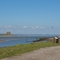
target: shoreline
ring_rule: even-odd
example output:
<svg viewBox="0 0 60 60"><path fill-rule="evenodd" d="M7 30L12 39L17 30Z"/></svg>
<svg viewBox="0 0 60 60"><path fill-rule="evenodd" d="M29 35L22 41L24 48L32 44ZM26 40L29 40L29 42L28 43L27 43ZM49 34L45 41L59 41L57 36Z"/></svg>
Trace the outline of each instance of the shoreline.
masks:
<svg viewBox="0 0 60 60"><path fill-rule="evenodd" d="M21 45L15 45L15 46L5 47L5 48L0 48L0 59L9 58L9 57L18 56L31 51L30 52L35 50L37 50L42 48L46 48L46 47L54 47L54 46L60 46L60 44L57 44L52 42L41 42L41 43L33 43L33 44L21 44ZM26 60L25 58L24 60ZM9 59L6 59L9 60ZM26 59L29 60L29 59ZM27 48L25 49L25 48ZM55 49L55 50L57 50ZM60 51L60 50L59 50ZM56 52L56 51L55 52ZM45 54L46 55L46 54ZM39 55L40 56L40 55ZM20 59L20 58L19 58ZM11 59L10 59L11 60ZM13 60L13 59L12 59ZM17 60L17 59L16 59ZM31 59L30 60L31 60Z"/></svg>
<svg viewBox="0 0 60 60"><path fill-rule="evenodd" d="M7 40L0 40L0 42L5 42Z"/></svg>

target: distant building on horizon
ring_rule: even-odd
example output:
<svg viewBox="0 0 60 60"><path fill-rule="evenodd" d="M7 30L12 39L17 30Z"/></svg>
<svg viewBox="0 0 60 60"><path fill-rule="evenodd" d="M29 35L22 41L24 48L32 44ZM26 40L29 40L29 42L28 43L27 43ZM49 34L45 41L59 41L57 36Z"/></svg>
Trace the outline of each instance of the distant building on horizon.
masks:
<svg viewBox="0 0 60 60"><path fill-rule="evenodd" d="M6 32L7 35L11 35L11 32Z"/></svg>

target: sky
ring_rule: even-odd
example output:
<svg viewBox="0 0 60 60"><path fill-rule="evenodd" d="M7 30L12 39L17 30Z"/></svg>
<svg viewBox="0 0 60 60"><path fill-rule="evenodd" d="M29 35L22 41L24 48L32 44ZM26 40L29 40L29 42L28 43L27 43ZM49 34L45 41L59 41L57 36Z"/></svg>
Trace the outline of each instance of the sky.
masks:
<svg viewBox="0 0 60 60"><path fill-rule="evenodd" d="M60 34L60 0L0 0L0 33L7 33L5 32L9 31L13 34Z"/></svg>

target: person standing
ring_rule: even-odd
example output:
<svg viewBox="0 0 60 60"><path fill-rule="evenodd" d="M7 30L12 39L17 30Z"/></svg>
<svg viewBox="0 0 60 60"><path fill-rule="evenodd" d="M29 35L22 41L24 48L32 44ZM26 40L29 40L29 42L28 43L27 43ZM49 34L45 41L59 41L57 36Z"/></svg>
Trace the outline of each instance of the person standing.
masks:
<svg viewBox="0 0 60 60"><path fill-rule="evenodd" d="M60 42L59 41L58 37L55 37L56 43Z"/></svg>
<svg viewBox="0 0 60 60"><path fill-rule="evenodd" d="M58 39L60 42L60 35L58 35Z"/></svg>

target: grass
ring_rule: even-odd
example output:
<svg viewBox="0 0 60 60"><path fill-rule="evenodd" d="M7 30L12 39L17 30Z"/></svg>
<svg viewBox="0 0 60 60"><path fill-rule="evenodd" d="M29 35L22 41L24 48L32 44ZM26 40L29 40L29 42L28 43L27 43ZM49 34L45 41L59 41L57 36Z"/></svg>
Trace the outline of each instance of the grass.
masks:
<svg viewBox="0 0 60 60"><path fill-rule="evenodd" d="M20 55L24 53L32 51L37 49L42 48L53 46L59 46L60 44L58 44L50 42L42 42L38 43L28 44L22 44L9 47L1 48L0 49L0 59L13 56Z"/></svg>

